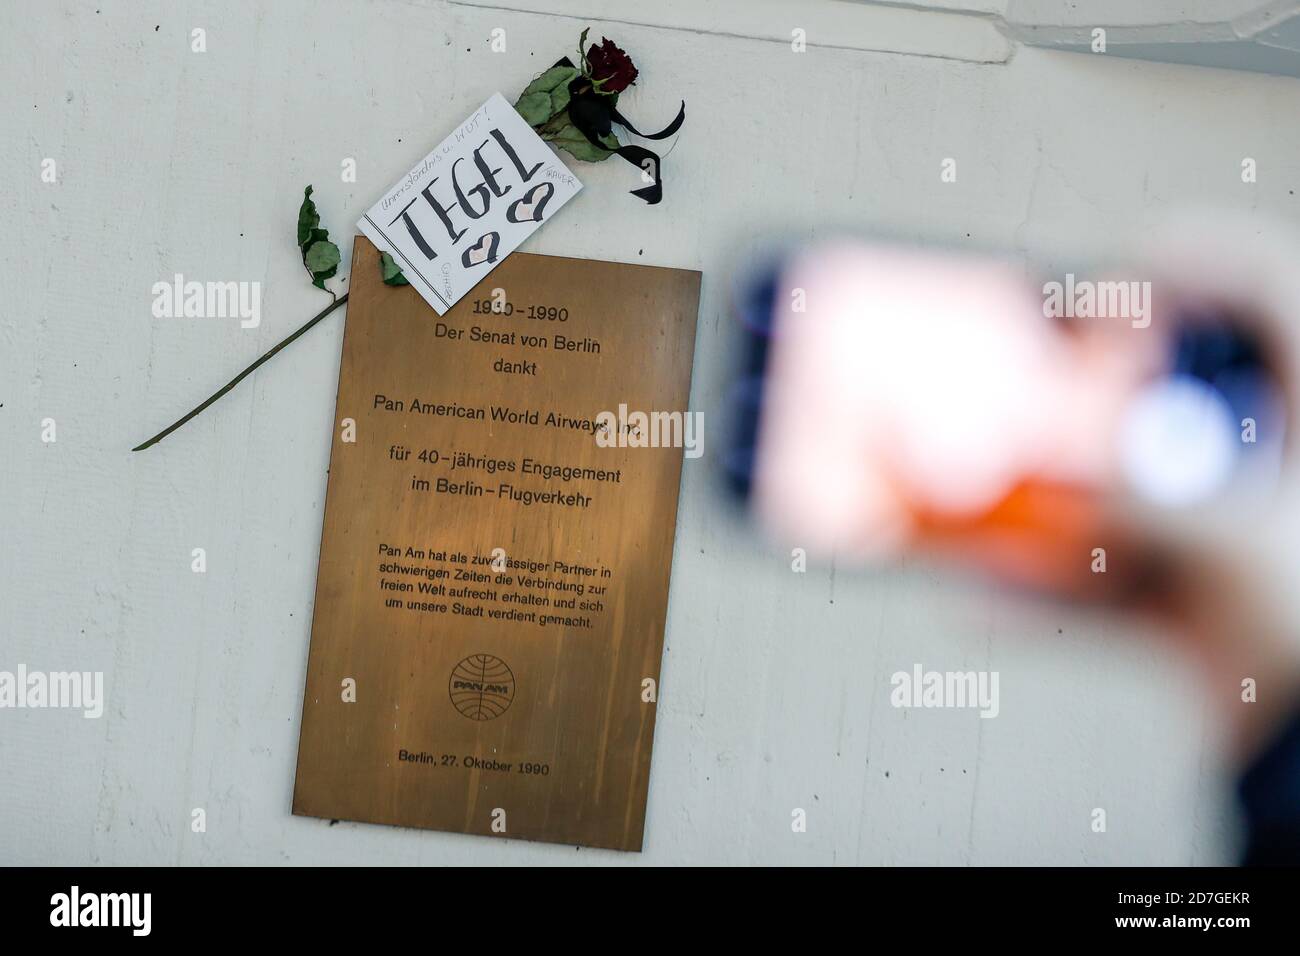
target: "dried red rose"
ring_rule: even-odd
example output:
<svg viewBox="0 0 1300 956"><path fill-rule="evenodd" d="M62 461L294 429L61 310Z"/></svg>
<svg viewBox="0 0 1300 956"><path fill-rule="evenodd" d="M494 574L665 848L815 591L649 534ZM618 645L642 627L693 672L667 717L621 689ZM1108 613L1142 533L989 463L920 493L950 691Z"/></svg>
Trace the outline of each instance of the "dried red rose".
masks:
<svg viewBox="0 0 1300 956"><path fill-rule="evenodd" d="M621 92L634 83L638 75L637 69L625 51L603 36L601 45L592 44L587 54L591 78L596 81L604 81L599 88L601 92L610 93Z"/></svg>

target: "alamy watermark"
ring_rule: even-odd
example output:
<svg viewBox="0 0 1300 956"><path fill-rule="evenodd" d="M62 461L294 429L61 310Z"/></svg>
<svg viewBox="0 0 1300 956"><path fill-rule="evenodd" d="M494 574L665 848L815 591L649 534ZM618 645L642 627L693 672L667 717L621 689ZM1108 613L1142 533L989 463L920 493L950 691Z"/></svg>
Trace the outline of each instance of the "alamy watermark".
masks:
<svg viewBox="0 0 1300 956"><path fill-rule="evenodd" d="M1147 328L1151 322L1151 282L1131 280L1102 281L1076 280L1074 273L1067 273L1064 282L1049 281L1043 285L1043 315L1049 318L1110 318L1130 320L1134 328Z"/></svg>
<svg viewBox="0 0 1300 956"><path fill-rule="evenodd" d="M0 670L0 709L41 709L45 708L82 709L84 718L93 719L101 718L104 703L103 686L103 672L57 672L29 671L26 665L20 664L15 671Z"/></svg>
<svg viewBox="0 0 1300 956"><path fill-rule="evenodd" d="M152 313L155 318L239 318L242 329L255 328L260 324L261 283L254 281L185 281L183 274L176 273L171 282L161 281L154 283L151 290L153 296Z"/></svg>
<svg viewBox="0 0 1300 956"><path fill-rule="evenodd" d="M603 448L642 448L683 447L685 458L699 458L703 453L703 412L629 411L626 403L620 403L617 412L601 411L596 415L594 432L597 445Z"/></svg>
<svg viewBox="0 0 1300 956"><path fill-rule="evenodd" d="M83 892L74 884L68 893L56 893L50 898L51 910L49 920L52 927L129 927L135 937L148 936L151 931L151 908L152 896L150 892L106 893Z"/></svg>
<svg viewBox="0 0 1300 956"><path fill-rule="evenodd" d="M911 672L897 671L891 677L890 704L896 708L979 708L981 718L995 718L1000 711L999 694L999 671L924 671L922 665L917 662Z"/></svg>

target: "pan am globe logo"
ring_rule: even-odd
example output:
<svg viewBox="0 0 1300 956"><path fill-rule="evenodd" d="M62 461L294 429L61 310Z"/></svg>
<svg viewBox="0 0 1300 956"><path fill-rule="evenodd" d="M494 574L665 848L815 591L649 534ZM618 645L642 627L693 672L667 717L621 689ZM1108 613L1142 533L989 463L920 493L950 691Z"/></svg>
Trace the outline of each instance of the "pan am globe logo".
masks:
<svg viewBox="0 0 1300 956"><path fill-rule="evenodd" d="M478 721L488 721L500 716L509 708L515 694L515 679L512 671L504 661L492 655L484 654L475 654L461 661L453 668L449 681L449 693L452 704L463 717Z"/></svg>

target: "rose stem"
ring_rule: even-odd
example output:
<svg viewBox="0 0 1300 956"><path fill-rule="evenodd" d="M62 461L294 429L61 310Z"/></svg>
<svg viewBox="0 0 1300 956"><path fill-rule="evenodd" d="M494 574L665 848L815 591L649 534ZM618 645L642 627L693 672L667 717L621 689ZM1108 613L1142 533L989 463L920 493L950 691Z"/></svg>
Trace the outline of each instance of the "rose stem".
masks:
<svg viewBox="0 0 1300 956"><path fill-rule="evenodd" d="M228 383L205 401L173 424L145 442L135 447L131 451L140 451L148 448L157 443L182 426L235 387L246 377L281 350L306 332L336 309L347 301L349 295L345 293L294 332L280 342L246 368Z"/></svg>

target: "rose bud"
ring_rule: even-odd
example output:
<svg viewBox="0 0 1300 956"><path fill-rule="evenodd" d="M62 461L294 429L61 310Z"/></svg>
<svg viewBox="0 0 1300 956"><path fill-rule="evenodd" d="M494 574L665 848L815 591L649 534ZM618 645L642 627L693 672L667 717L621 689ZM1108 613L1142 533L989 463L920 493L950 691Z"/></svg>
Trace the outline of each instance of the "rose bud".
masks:
<svg viewBox="0 0 1300 956"><path fill-rule="evenodd" d="M604 81L600 87L601 92L608 93L621 92L634 83L639 72L626 52L603 36L601 45L592 44L587 54L591 78L595 81Z"/></svg>

